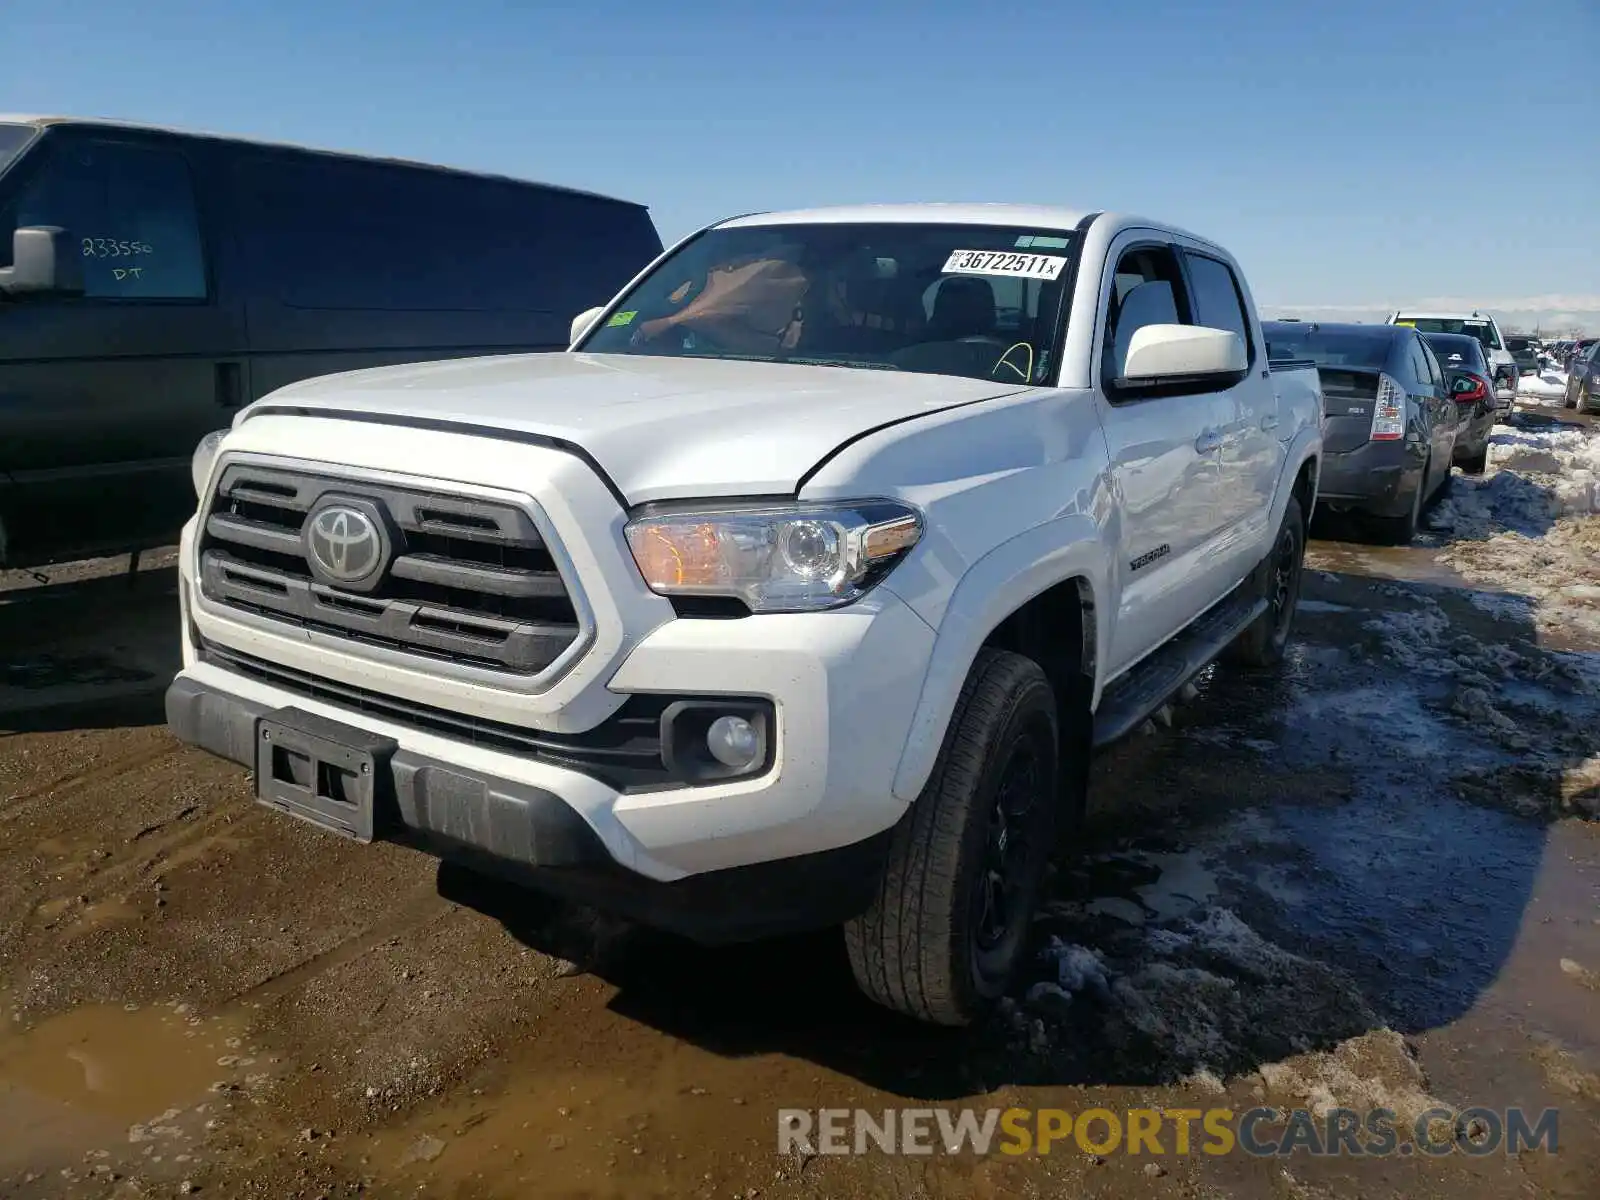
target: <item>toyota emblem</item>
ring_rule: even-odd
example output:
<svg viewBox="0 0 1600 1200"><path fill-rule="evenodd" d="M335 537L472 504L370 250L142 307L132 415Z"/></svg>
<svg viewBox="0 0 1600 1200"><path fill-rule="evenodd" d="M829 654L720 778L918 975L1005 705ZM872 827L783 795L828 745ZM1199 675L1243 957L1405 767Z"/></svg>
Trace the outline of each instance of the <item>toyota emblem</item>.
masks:
<svg viewBox="0 0 1600 1200"><path fill-rule="evenodd" d="M318 511L309 522L306 532L306 549L312 565L329 580L345 583L357 583L370 577L382 564L384 556L384 539L375 521L360 509L341 505L331 505Z"/></svg>

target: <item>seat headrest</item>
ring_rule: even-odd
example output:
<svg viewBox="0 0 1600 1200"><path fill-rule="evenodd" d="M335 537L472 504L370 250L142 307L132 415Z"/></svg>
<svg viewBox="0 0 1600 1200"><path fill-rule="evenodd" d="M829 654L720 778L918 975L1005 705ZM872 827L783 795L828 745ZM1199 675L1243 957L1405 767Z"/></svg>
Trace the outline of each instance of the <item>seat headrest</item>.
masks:
<svg viewBox="0 0 1600 1200"><path fill-rule="evenodd" d="M969 276L958 276L943 280L936 293L929 323L929 334L936 339L952 339L994 332L997 318L995 297L992 285L985 279Z"/></svg>

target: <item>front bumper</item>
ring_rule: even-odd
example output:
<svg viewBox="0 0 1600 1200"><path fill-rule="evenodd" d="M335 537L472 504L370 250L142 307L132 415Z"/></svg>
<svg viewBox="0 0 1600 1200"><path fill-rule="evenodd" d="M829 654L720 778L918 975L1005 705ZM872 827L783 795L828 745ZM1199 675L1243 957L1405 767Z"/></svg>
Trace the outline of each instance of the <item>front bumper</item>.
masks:
<svg viewBox="0 0 1600 1200"><path fill-rule="evenodd" d="M258 720L273 709L293 708L394 741L392 798L382 836L707 941L833 923L868 903L886 836L906 810L892 786L932 649L933 631L893 594L881 588L854 606L826 613L666 622L638 643L609 680L611 692L765 698L775 712L773 765L759 776L719 783L631 788L571 764L410 719L398 704L375 707L328 689L303 686L284 673L247 674L227 666L232 648L211 655L189 620L192 575L181 585L185 666L168 691L168 720L178 738L253 768Z"/></svg>
<svg viewBox="0 0 1600 1200"><path fill-rule="evenodd" d="M1414 491L1421 483L1424 460L1422 448L1406 441L1369 442L1350 451L1325 453L1318 482L1318 504L1336 510L1355 511L1378 517L1399 517L1409 513Z"/></svg>
<svg viewBox="0 0 1600 1200"><path fill-rule="evenodd" d="M557 793L517 780L491 775L402 748L387 761L390 777L379 790L378 826L382 837L475 869L707 943L731 942L837 924L867 907L881 875L892 829L839 848L769 862L708 872L668 882L648 878L619 865L590 825ZM271 711L264 703L235 696L181 674L167 691L167 723L181 740L253 768L260 720Z"/></svg>

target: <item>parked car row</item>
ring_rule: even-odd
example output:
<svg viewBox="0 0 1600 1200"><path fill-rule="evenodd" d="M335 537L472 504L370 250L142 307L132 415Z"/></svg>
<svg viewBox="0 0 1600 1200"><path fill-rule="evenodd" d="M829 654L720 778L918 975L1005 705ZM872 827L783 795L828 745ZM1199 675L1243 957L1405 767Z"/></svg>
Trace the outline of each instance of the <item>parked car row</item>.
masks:
<svg viewBox="0 0 1600 1200"><path fill-rule="evenodd" d="M1585 339L1586 343L1576 350L1568 365L1568 377L1565 395L1565 406L1586 413L1600 410L1600 339Z"/></svg>
<svg viewBox="0 0 1600 1200"><path fill-rule="evenodd" d="M1489 439L1499 414L1511 401L1497 396L1482 329L1499 342L1492 325L1477 326L1450 317L1417 317L1424 326L1454 325L1466 331L1419 333L1409 318L1381 325L1310 322L1268 322L1266 332L1271 358L1310 360L1319 368L1325 407L1324 458L1318 492L1319 508L1362 516L1396 543L1410 542L1417 530L1423 511L1447 484L1453 464L1472 474L1486 468Z"/></svg>

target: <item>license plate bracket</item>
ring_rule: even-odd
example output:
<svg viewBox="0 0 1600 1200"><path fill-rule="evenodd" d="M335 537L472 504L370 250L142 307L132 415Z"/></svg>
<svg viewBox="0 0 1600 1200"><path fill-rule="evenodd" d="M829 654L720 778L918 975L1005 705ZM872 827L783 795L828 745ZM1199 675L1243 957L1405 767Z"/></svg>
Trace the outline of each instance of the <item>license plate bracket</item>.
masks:
<svg viewBox="0 0 1600 1200"><path fill-rule="evenodd" d="M257 720L255 744L256 796L260 803L359 842L371 842L379 833L379 808L392 783L390 760L397 747L395 740L294 708L281 708L265 714Z"/></svg>

